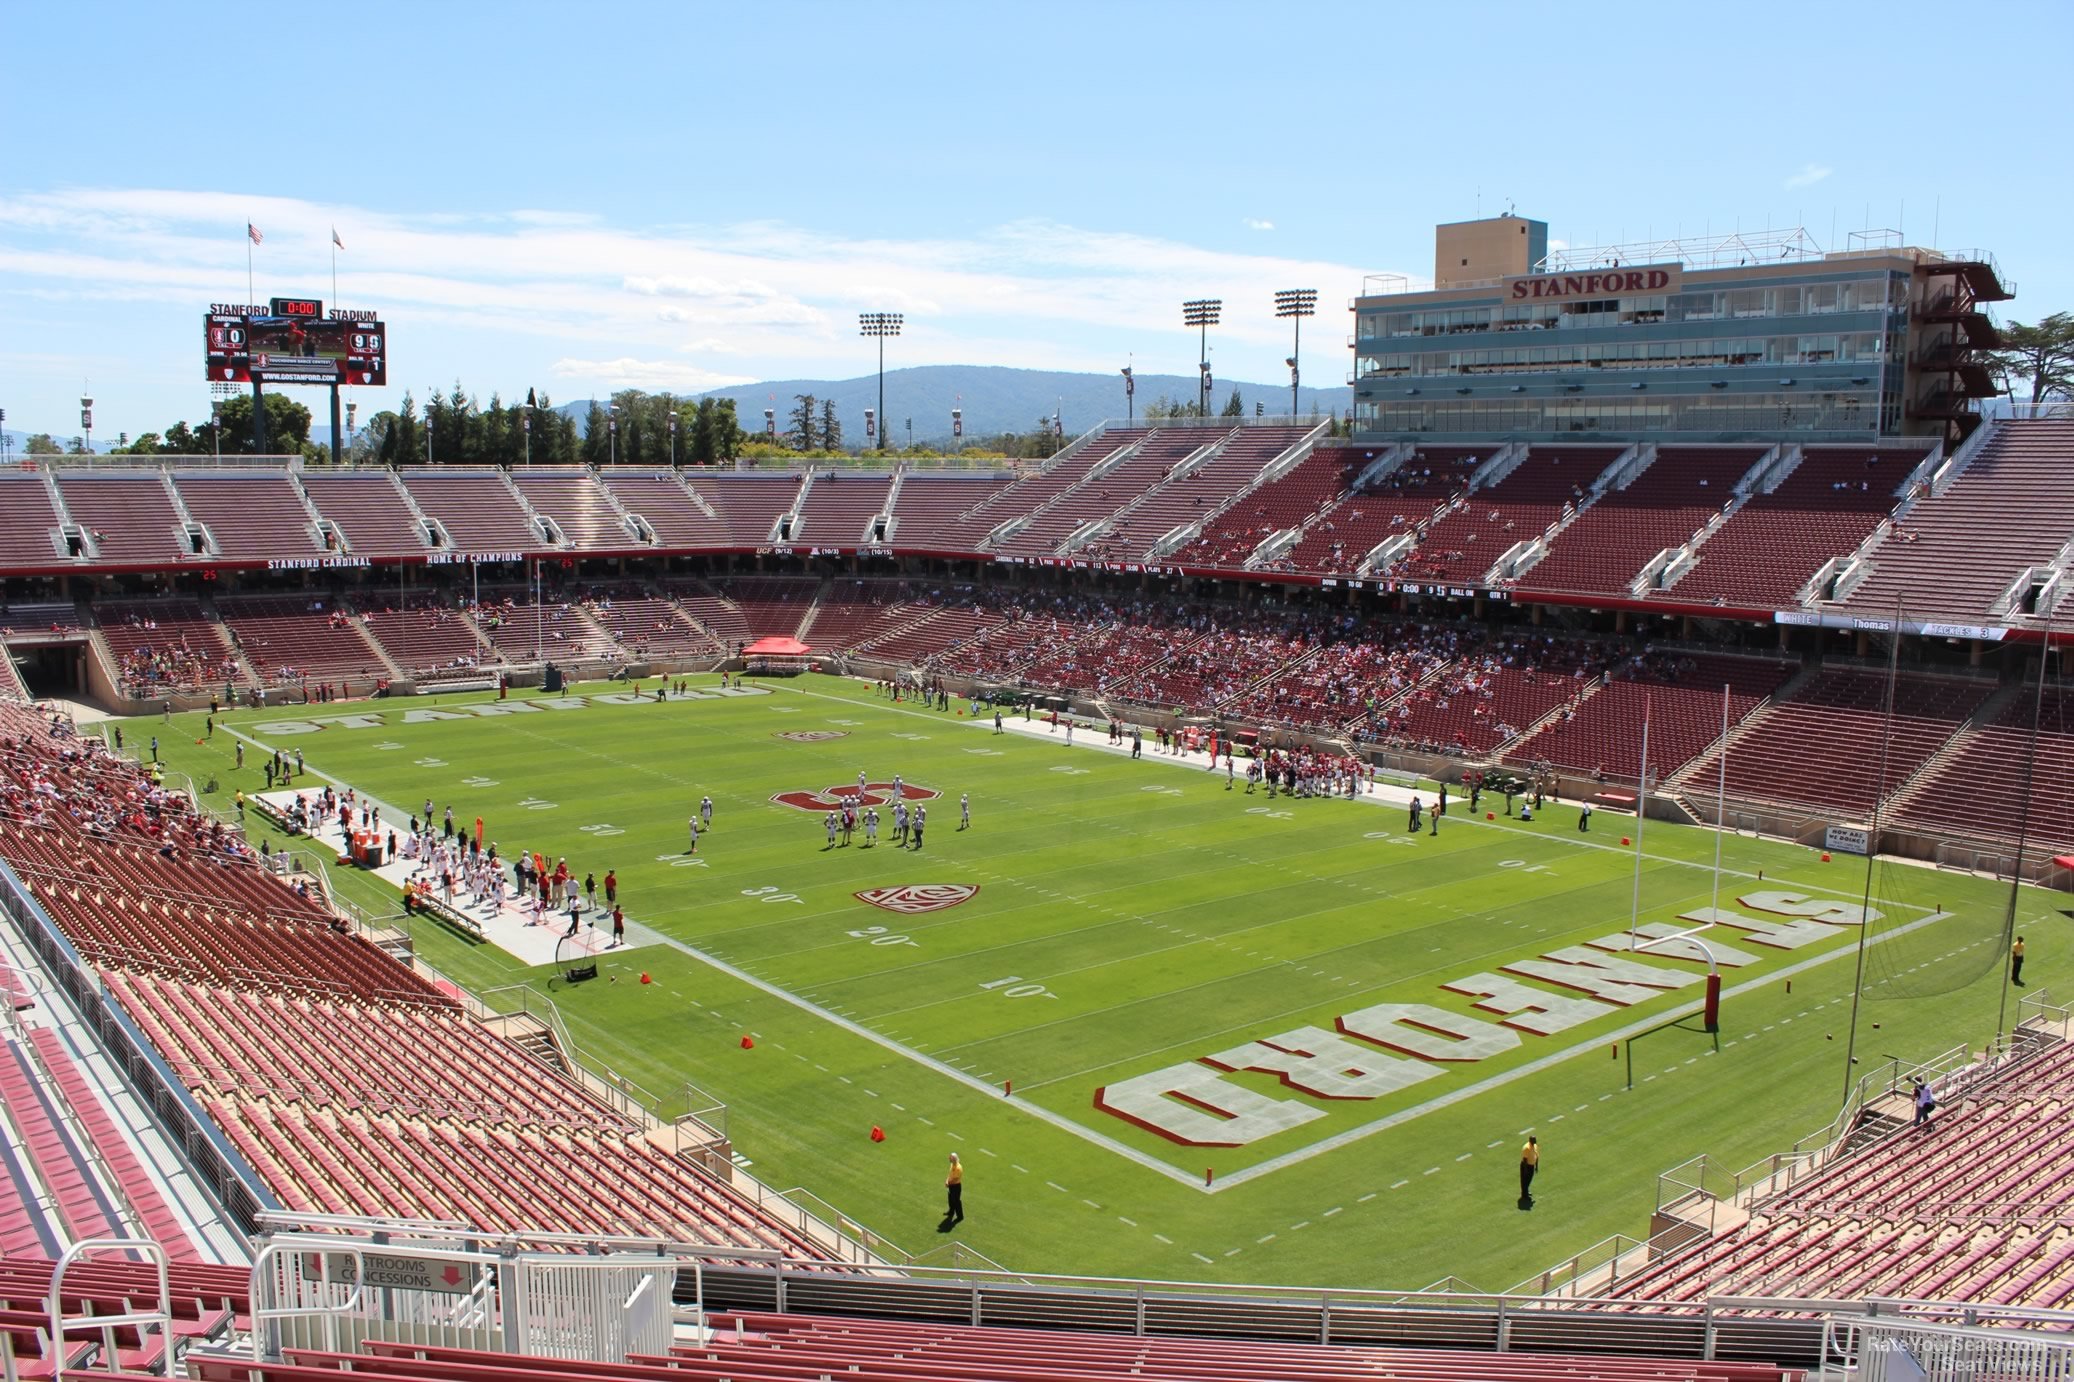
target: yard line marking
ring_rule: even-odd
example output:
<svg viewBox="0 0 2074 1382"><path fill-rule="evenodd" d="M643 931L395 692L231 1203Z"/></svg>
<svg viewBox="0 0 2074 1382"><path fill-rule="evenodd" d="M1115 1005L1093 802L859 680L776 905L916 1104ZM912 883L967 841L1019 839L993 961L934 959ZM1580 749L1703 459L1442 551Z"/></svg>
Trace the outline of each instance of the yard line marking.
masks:
<svg viewBox="0 0 2074 1382"><path fill-rule="evenodd" d="M1343 1207L1335 1206L1324 1211L1321 1217L1328 1218L1343 1212Z"/></svg>
<svg viewBox="0 0 2074 1382"><path fill-rule="evenodd" d="M1224 1255L1227 1258L1237 1255L1244 1250L1241 1248L1234 1248L1227 1251Z"/></svg>
<svg viewBox="0 0 2074 1382"><path fill-rule="evenodd" d="M1613 1097L1609 1092L1608 1094L1603 1094L1599 1096L1599 1101L1602 1102L1606 1101Z"/></svg>
<svg viewBox="0 0 2074 1382"><path fill-rule="evenodd" d="M1214 1265L1214 1260L1197 1252L1191 1252L1190 1256L1207 1265Z"/></svg>
<svg viewBox="0 0 2074 1382"><path fill-rule="evenodd" d="M1490 1141L1487 1145L1487 1149L1494 1149L1501 1145L1502 1139Z"/></svg>
<svg viewBox="0 0 2074 1382"><path fill-rule="evenodd" d="M928 1126L935 1127L934 1122L925 1116L917 1115L917 1120Z"/></svg>
<svg viewBox="0 0 2074 1382"><path fill-rule="evenodd" d="M1441 1168L1437 1166L1426 1169L1421 1175L1429 1176L1438 1173Z"/></svg>
<svg viewBox="0 0 2074 1382"><path fill-rule="evenodd" d="M1017 1164L1011 1164L1013 1169L1022 1173L1028 1174L1029 1173L1027 1169Z"/></svg>
<svg viewBox="0 0 2074 1382"><path fill-rule="evenodd" d="M889 1099L890 1106L898 1111L904 1112L908 1111L904 1106L896 1102L891 1102Z"/></svg>
<svg viewBox="0 0 2074 1382"><path fill-rule="evenodd" d="M861 1091L867 1095L867 1096L875 1098L880 1097L876 1092L866 1088Z"/></svg>
<svg viewBox="0 0 2074 1382"><path fill-rule="evenodd" d="M1054 1182L1048 1180L1044 1183L1050 1188L1061 1193L1068 1193L1065 1187L1061 1186Z"/></svg>
<svg viewBox="0 0 2074 1382"><path fill-rule="evenodd" d="M953 1140L961 1142L964 1141L963 1137L958 1133L946 1131L945 1135Z"/></svg>
<svg viewBox="0 0 2074 1382"><path fill-rule="evenodd" d="M1094 1210L1099 1210L1103 1207L1098 1203L1083 1197L1081 1202Z"/></svg>
<svg viewBox="0 0 2074 1382"><path fill-rule="evenodd" d="M1357 1198L1357 1203L1365 1203L1377 1197L1377 1192L1369 1192ZM1399 1182L1399 1185L1408 1184L1408 1182ZM1398 1187L1392 1186L1393 1189Z"/></svg>
<svg viewBox="0 0 2074 1382"><path fill-rule="evenodd" d="M1136 1222L1124 1216L1117 1216L1119 1222L1134 1228L1138 1226Z"/></svg>
<svg viewBox="0 0 2074 1382"><path fill-rule="evenodd" d="M1409 1179L1402 1179L1389 1186L1391 1190L1402 1188L1410 1184ZM1363 1200L1375 1197L1372 1193L1368 1196L1364 1196Z"/></svg>
<svg viewBox="0 0 2074 1382"><path fill-rule="evenodd" d="M1289 1231L1294 1232L1305 1228L1310 1225L1310 1221L1306 1220L1292 1225Z"/></svg>
<svg viewBox="0 0 2074 1382"><path fill-rule="evenodd" d="M1457 1163L1469 1160L1473 1155L1473 1153L1464 1153L1454 1158Z"/></svg>
<svg viewBox="0 0 2074 1382"><path fill-rule="evenodd" d="M1271 1232L1256 1239L1256 1244L1263 1245L1276 1239L1279 1235Z"/></svg>
<svg viewBox="0 0 2074 1382"><path fill-rule="evenodd" d="M847 1076L838 1075L837 1077L839 1081L847 1085L851 1085L855 1083Z"/></svg>
<svg viewBox="0 0 2074 1382"><path fill-rule="evenodd" d="M997 1154L986 1148L982 1147L978 1149L983 1154L990 1157L997 1157Z"/></svg>
<svg viewBox="0 0 2074 1382"><path fill-rule="evenodd" d="M1166 1245L1172 1245L1172 1241L1163 1235L1155 1232L1152 1236L1159 1242ZM1202 1260L1208 1261L1207 1258Z"/></svg>
<svg viewBox="0 0 2074 1382"><path fill-rule="evenodd" d="M1590 1106L1587 1104L1580 1104L1573 1109L1573 1112L1579 1112L1584 1111Z"/></svg>

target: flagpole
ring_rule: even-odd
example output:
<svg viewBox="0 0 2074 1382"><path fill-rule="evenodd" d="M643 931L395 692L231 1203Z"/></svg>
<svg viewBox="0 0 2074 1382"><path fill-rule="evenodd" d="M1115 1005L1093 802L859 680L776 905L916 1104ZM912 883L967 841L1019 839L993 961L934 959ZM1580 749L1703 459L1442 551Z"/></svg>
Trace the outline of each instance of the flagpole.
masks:
<svg viewBox="0 0 2074 1382"><path fill-rule="evenodd" d="M331 251L331 262L333 285L332 305L335 309L338 305L337 276L337 252L338 248L336 234L334 230Z"/></svg>
<svg viewBox="0 0 2074 1382"><path fill-rule="evenodd" d="M253 226L248 217L247 236L248 268L248 286L247 303L252 302L253 290L253 247L254 243L252 235Z"/></svg>

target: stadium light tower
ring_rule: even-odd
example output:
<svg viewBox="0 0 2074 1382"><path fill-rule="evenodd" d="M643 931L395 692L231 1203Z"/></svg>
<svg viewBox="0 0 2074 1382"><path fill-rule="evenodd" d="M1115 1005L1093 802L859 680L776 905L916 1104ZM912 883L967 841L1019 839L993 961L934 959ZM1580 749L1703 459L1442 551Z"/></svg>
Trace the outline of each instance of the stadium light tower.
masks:
<svg viewBox="0 0 2074 1382"><path fill-rule="evenodd" d="M901 335L902 315L898 313L867 312L859 314L860 334L878 340L878 369L879 379L877 420L878 424L877 442L880 450L886 450L884 383L884 339Z"/></svg>
<svg viewBox="0 0 2074 1382"><path fill-rule="evenodd" d="M1221 299L1199 299L1183 302L1184 325L1200 328L1199 389L1201 415L1207 417L1209 409L1210 371L1207 356L1207 326L1218 324L1221 308Z"/></svg>
<svg viewBox="0 0 2074 1382"><path fill-rule="evenodd" d="M1127 425L1134 425L1134 392L1135 388L1133 368L1128 365L1121 368L1121 373L1124 383L1127 405Z"/></svg>
<svg viewBox="0 0 2074 1382"><path fill-rule="evenodd" d="M83 431L83 446L87 452L91 453L91 436L93 421L92 409L95 399L84 391L80 399L81 415L81 423Z"/></svg>
<svg viewBox="0 0 2074 1382"><path fill-rule="evenodd" d="M1292 419L1299 413L1300 359L1300 341L1301 319L1315 315L1318 294L1316 289L1298 289L1294 290L1280 290L1275 293L1275 314L1278 319L1292 319L1295 334L1292 353L1287 362L1291 370L1292 390Z"/></svg>
<svg viewBox="0 0 2074 1382"><path fill-rule="evenodd" d="M617 430L616 417L619 407L616 402L608 402L608 442L610 463L616 466L616 434Z"/></svg>

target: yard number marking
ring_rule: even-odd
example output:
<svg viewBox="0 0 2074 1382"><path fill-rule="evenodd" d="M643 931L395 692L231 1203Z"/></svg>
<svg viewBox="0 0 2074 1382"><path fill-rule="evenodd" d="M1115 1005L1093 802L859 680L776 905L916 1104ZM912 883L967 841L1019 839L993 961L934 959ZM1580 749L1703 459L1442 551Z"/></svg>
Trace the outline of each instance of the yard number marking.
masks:
<svg viewBox="0 0 2074 1382"><path fill-rule="evenodd" d="M978 985L982 991L999 991L1007 998L1024 998L1041 996L1057 1000L1058 995L1039 983L1023 981L1022 976L1011 975L1004 978Z"/></svg>
<svg viewBox="0 0 2074 1382"><path fill-rule="evenodd" d="M918 942L903 934L889 932L888 928L880 925L845 932L852 938L864 939L873 945L900 945L919 946Z"/></svg>

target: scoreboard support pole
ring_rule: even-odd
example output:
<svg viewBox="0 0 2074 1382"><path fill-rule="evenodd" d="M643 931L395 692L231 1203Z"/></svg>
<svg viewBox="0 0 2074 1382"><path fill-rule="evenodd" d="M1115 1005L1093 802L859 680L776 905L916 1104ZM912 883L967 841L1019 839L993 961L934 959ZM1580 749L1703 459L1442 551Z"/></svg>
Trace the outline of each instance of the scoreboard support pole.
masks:
<svg viewBox="0 0 2074 1382"><path fill-rule="evenodd" d="M263 395L263 379L256 371L251 378L253 393L253 434L255 455L267 455L267 442L266 419Z"/></svg>
<svg viewBox="0 0 2074 1382"><path fill-rule="evenodd" d="M340 388L335 380L329 387L330 404L331 462L336 467L341 461L341 421Z"/></svg>

